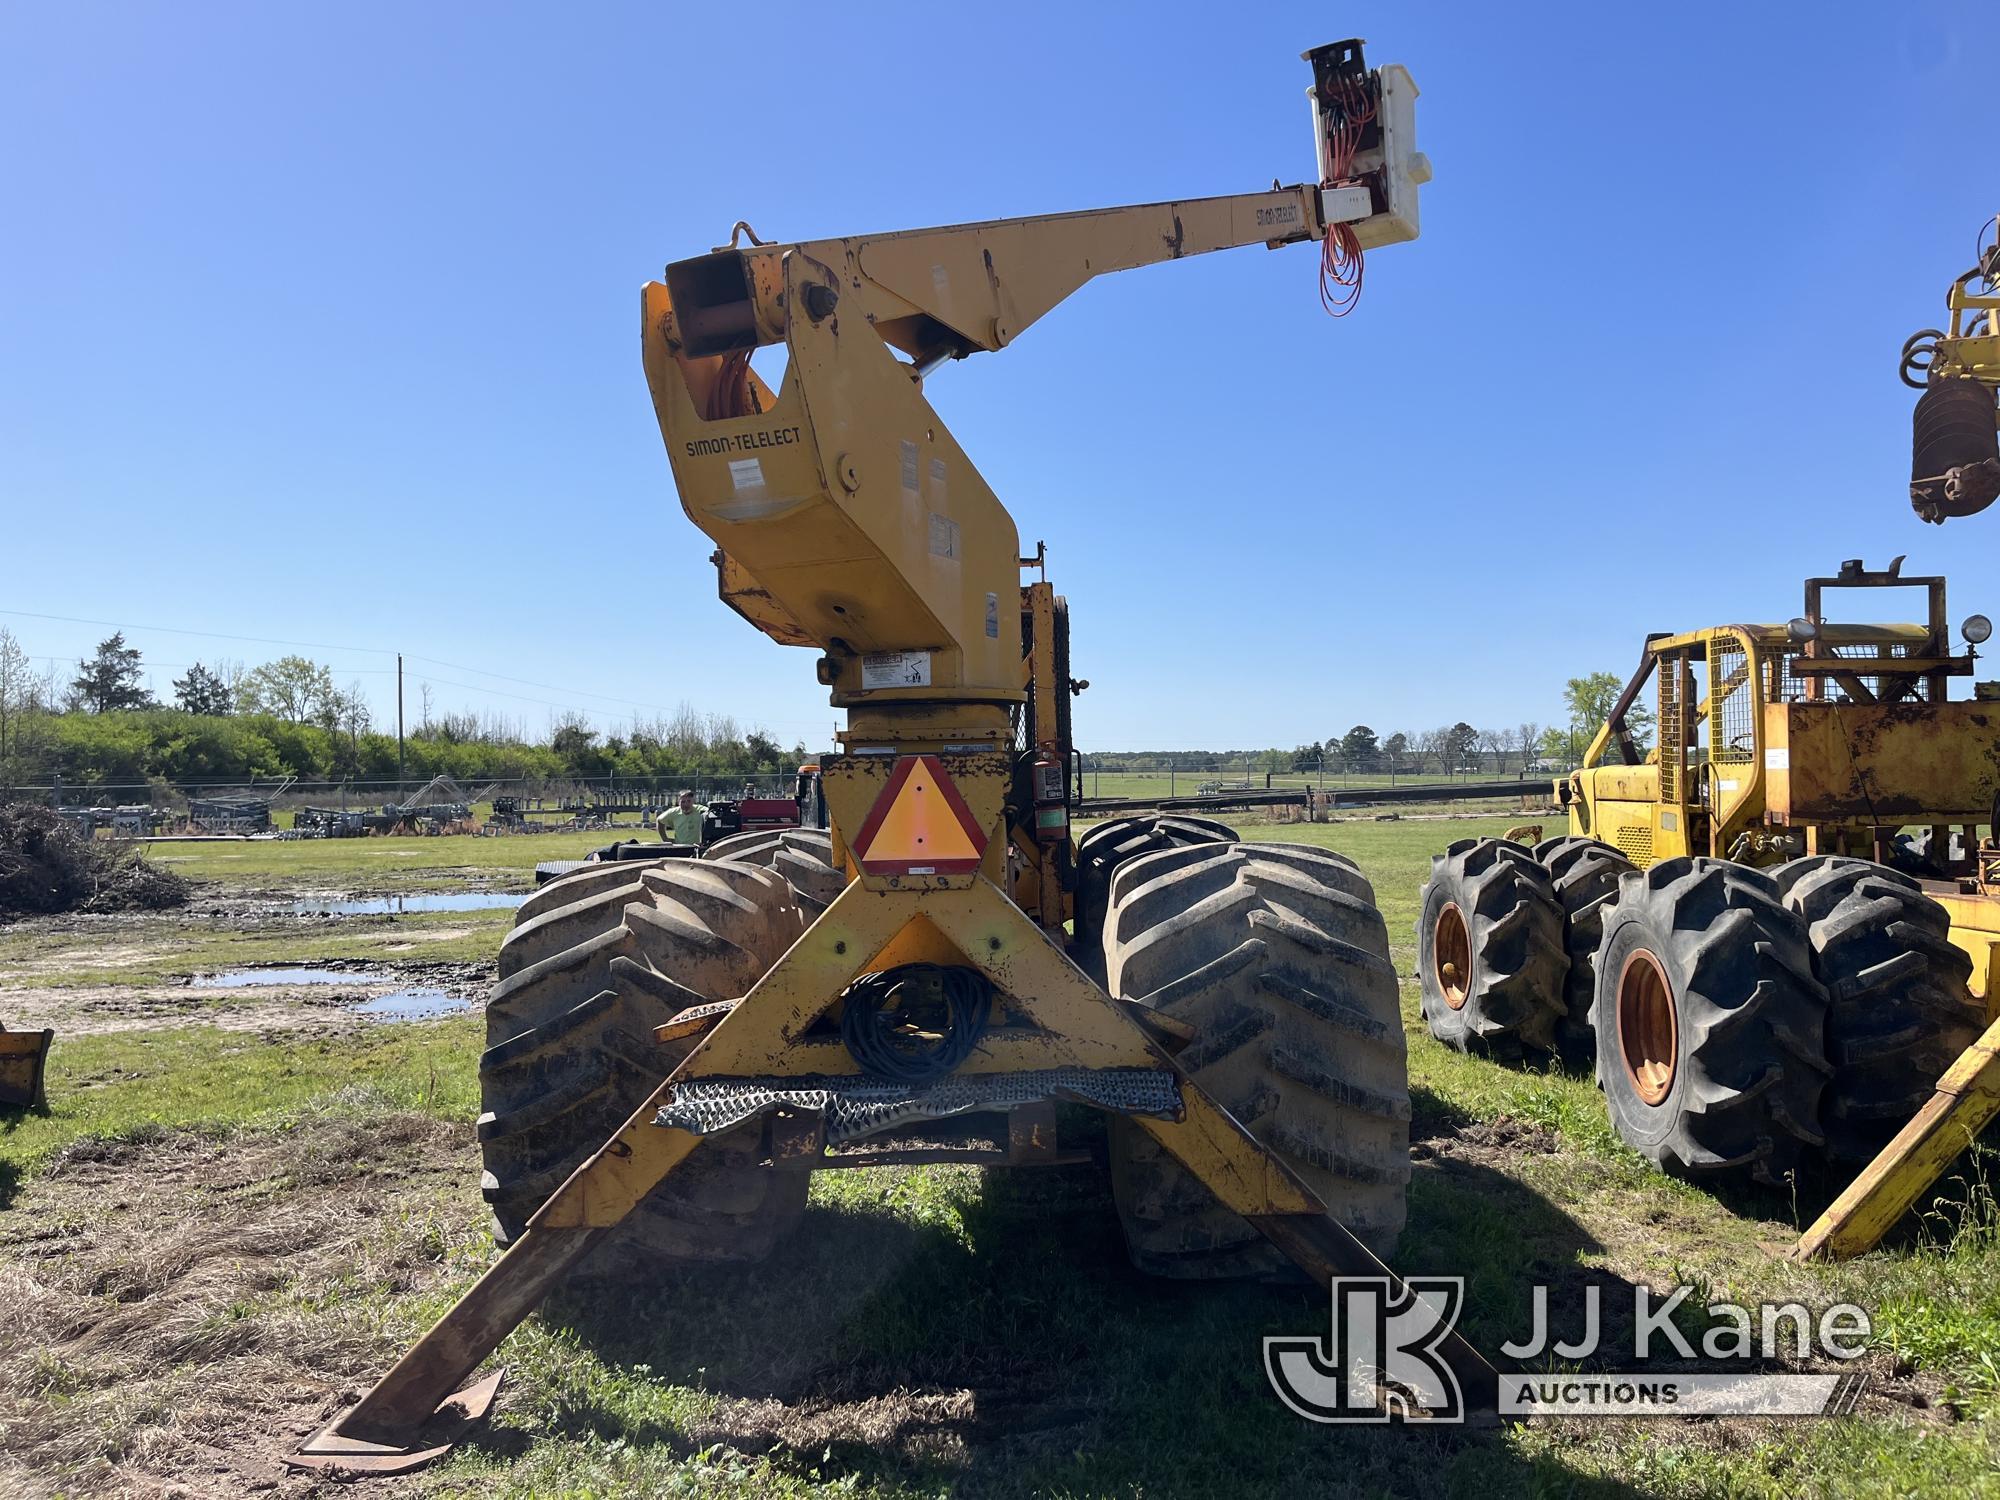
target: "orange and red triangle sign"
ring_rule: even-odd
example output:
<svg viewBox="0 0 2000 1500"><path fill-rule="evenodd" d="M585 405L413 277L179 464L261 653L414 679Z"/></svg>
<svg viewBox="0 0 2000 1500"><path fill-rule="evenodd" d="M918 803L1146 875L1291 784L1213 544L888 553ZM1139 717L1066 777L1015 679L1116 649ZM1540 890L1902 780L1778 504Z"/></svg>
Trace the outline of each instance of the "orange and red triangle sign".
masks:
<svg viewBox="0 0 2000 1500"><path fill-rule="evenodd" d="M863 873L874 875L946 875L970 873L978 869L988 837L935 755L901 756L850 846Z"/></svg>

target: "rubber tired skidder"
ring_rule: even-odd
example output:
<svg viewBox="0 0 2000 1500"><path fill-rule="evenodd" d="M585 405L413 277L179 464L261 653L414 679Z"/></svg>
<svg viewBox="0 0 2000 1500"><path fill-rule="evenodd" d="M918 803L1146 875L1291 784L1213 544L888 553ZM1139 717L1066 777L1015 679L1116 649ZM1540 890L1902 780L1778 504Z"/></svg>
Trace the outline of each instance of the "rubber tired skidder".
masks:
<svg viewBox="0 0 2000 1500"><path fill-rule="evenodd" d="M1401 68L1369 69L1354 40L1310 52L1319 182L1249 194L786 245L761 243L740 224L728 248L673 264L642 296L643 359L684 510L715 541L721 598L774 641L808 648L847 725L821 772L831 828L724 840L703 859L588 867L538 890L503 947L481 1070L486 1193L505 1255L365 1397L295 1458L300 1465L383 1472L432 1458L492 1401L499 1373L445 1401L561 1278L578 1267L631 1280L683 1259L755 1260L800 1216L811 1171L911 1161L1059 1162L1055 1101L1087 1103L1110 1114L1115 1197L1135 1262L1168 1276L1238 1275L1291 1261L1313 1277L1378 1273L1404 1222L1409 1098L1395 974L1370 886L1345 858L1300 846L1245 843L1220 824L1161 818L1119 820L1074 843L1068 609L1043 577L1025 585L1015 524L925 398L924 381L945 362L1003 348L1093 276L1236 246L1317 243L1333 303L1352 294L1365 248L1413 238L1427 162L1414 150L1413 84ZM1455 1334L1442 1345L1470 1406L1492 1402L1494 1371ZM783 344L790 359L775 393L750 366L754 350Z"/></svg>
<svg viewBox="0 0 2000 1500"><path fill-rule="evenodd" d="M1501 839L1460 840L1434 859L1418 926L1422 1006L1432 1034L1455 1047L1507 1055L1556 1051L1593 1064L1611 1119L1625 1141L1664 1170L1695 1178L1734 1173L1777 1184L1810 1160L1869 1165L1794 1251L1851 1254L1870 1247L2000 1107L1999 1027L1987 1030L2000 1006L2000 849L1977 826L2000 826L2000 689L1982 683L1973 699L1950 700L1949 681L1971 675L1991 622L1971 615L1954 651L1942 577L1902 577L1900 561L1876 573L1855 562L1805 584L1805 614L1783 625L1729 625L1648 639L1641 662L1575 771L1555 786L1570 832L1531 847ZM1829 595L1921 589L1927 605L1922 623L1841 623L1824 612ZM1630 715L1650 688L1659 748L1640 753Z"/></svg>

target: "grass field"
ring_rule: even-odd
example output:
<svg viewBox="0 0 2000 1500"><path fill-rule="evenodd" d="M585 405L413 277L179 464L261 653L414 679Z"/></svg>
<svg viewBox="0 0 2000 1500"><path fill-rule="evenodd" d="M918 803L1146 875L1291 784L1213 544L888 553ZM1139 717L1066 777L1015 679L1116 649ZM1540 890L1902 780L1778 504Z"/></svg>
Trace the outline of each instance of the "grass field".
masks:
<svg viewBox="0 0 2000 1500"><path fill-rule="evenodd" d="M1182 796L1196 795L1202 785L1213 781L1236 786L1246 781L1254 788L1264 788L1267 780L1262 770L1249 773L1234 770L1223 772L1084 772L1083 791L1088 798ZM1433 769L1420 773L1404 770L1393 777L1387 773L1324 774L1276 773L1269 779L1272 789L1312 787L1333 792L1345 787L1362 788L1521 779L1518 772L1482 774L1476 777L1447 777ZM1552 776L1531 778L1553 782Z"/></svg>
<svg viewBox="0 0 2000 1500"><path fill-rule="evenodd" d="M1528 1329L1529 1286L1542 1281L1570 1326L1584 1287L1601 1290L1611 1331L1632 1286L1694 1281L1717 1297L1860 1301L1875 1316L1874 1391L1844 1420L1531 1421L1493 1431L1319 1428L1286 1414L1263 1383L1260 1338L1324 1328L1325 1289L1160 1284L1127 1269L1104 1182L1092 1168L983 1175L966 1167L819 1176L805 1224L769 1263L561 1300L517 1331L498 1356L514 1372L497 1421L432 1472L356 1493L468 1496L778 1495L1154 1497L1264 1495L1910 1495L1999 1493L2000 1228L1978 1181L1943 1188L1966 1204L1890 1249L1842 1267L1800 1269L1772 1257L1826 1188L1720 1196L1661 1179L1613 1136L1589 1079L1462 1058L1428 1039L1407 980L1415 1177L1399 1268L1468 1278L1467 1335L1488 1351ZM319 1493L278 1473L271 1456L368 1382L472 1280L491 1254L476 1196L477 1017L336 1036L248 1034L201 1026L58 1039L47 1112L0 1125L0 1494ZM190 872L244 889L513 885L558 841L464 839L164 847ZM1284 825L1269 835L1341 849L1372 877L1403 974L1412 970L1417 892L1435 848L1513 820ZM148 982L228 959L364 955L390 965L404 958L360 919L296 933L137 934ZM0 932L0 978L51 953L78 933ZM491 953L504 912L462 942ZM105 983L58 963L55 983Z"/></svg>
<svg viewBox="0 0 2000 1500"><path fill-rule="evenodd" d="M235 889L336 889L355 892L412 892L461 889L471 886L524 891L532 888L532 870L539 861L577 858L616 839L655 837L638 828L498 837L449 836L431 837L170 842L147 846L148 860L194 879L220 882Z"/></svg>

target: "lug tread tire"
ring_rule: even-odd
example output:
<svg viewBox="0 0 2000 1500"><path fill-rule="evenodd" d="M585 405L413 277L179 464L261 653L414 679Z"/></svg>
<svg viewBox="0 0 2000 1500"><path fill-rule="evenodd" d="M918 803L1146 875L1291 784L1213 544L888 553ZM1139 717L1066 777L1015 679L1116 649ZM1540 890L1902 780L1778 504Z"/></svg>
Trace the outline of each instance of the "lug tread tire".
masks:
<svg viewBox="0 0 2000 1500"><path fill-rule="evenodd" d="M646 871L668 863L664 859L657 861L577 862L575 868L541 886L515 911L515 926L558 907L568 905L604 890L634 883Z"/></svg>
<svg viewBox="0 0 2000 1500"><path fill-rule="evenodd" d="M1550 875L1553 892L1563 914L1564 946L1569 965L1564 982L1564 1013L1556 1027L1557 1051L1566 1058L1581 1061L1594 1056L1594 1034L1589 1021L1595 981L1595 956L1601 940L1603 913L1615 898L1622 876L1637 869L1631 860L1614 846L1589 836L1565 835L1543 841L1532 849L1536 859Z"/></svg>
<svg viewBox="0 0 2000 1500"><path fill-rule="evenodd" d="M1229 843L1174 847L1123 862L1113 876L1103 947L1111 992L1191 1024L1198 1035L1177 1060L1210 1096L1318 1191L1339 1221L1381 1255L1391 1251L1405 1222L1410 1110L1405 1039L1387 933L1367 881L1348 859L1307 845ZM1172 1278L1215 1278L1283 1273L1289 1263L1134 1123L1114 1116L1110 1136L1113 1189L1132 1260L1143 1271Z"/></svg>
<svg viewBox="0 0 2000 1500"><path fill-rule="evenodd" d="M1553 1049L1565 1011L1564 988L1568 964L1563 932L1563 915L1549 875L1528 847L1502 838L1459 839L1433 858L1431 878L1423 888L1418 927L1418 972L1422 1010L1433 1037L1458 1050L1503 1057ZM1438 919L1447 904L1456 904L1466 924L1471 959L1464 1003L1455 1010L1446 1000L1436 971L1435 936Z"/></svg>
<svg viewBox="0 0 2000 1500"><path fill-rule="evenodd" d="M794 828L747 831L718 841L703 852L702 860L745 863L772 869L788 880L809 920L825 910L849 882L845 871L833 863L831 837L827 830Z"/></svg>
<svg viewBox="0 0 2000 1500"><path fill-rule="evenodd" d="M1614 1125L1628 1144L1664 1170L1690 1179L1740 1173L1777 1185L1825 1146L1818 1113L1830 1070L1825 1054L1826 990L1814 973L1805 922L1786 907L1775 879L1763 872L1719 859L1682 857L1623 875L1616 901L1604 914L1592 1016L1597 1042L1597 1078ZM1641 946L1659 958L1673 993L1678 1030L1676 1071L1668 1093L1657 1107L1643 1103L1626 1072L1617 1021L1617 992L1624 961Z"/></svg>
<svg viewBox="0 0 2000 1500"><path fill-rule="evenodd" d="M500 980L487 1007L488 1046L480 1059L482 1192L493 1212L496 1241L510 1244L553 1189L624 1122L696 1045L698 1037L659 1044L652 1029L691 1005L740 996L803 931L804 917L787 883L771 871L737 863L676 860L639 868L638 878L604 888L586 886L581 899L528 916L503 943ZM643 1274L680 1261L760 1259L803 1213L809 1175L760 1167L761 1127L755 1124L705 1143L593 1253L586 1273L599 1277Z"/></svg>
<svg viewBox="0 0 2000 1500"><path fill-rule="evenodd" d="M1148 813L1114 817L1088 830L1077 843L1078 873L1073 925L1076 950L1094 958L1102 952L1105 919L1111 900L1111 883L1122 865L1140 857L1173 849L1238 842L1240 835L1234 828L1215 820L1192 816Z"/></svg>
<svg viewBox="0 0 2000 1500"><path fill-rule="evenodd" d="M1845 1161L1869 1161L1932 1096L1938 1079L1985 1030L1984 1007L1970 992L1971 957L1949 940L1950 915L1911 878L1870 860L1835 856L1792 860L1773 871L1787 906L1806 922L1811 938L1815 971L1830 995L1825 1038L1833 1073L1821 1107L1829 1156Z"/></svg>

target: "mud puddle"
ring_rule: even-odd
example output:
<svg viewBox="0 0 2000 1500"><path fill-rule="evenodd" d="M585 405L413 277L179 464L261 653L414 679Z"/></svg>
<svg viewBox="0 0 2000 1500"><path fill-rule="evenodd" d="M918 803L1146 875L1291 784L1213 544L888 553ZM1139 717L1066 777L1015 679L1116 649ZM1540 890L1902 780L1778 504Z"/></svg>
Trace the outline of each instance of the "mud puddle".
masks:
<svg viewBox="0 0 2000 1500"><path fill-rule="evenodd" d="M401 990L346 1007L353 1013L378 1022L396 1022L425 1020L466 1012L473 1008L469 1000L455 997L440 989L419 987Z"/></svg>
<svg viewBox="0 0 2000 1500"><path fill-rule="evenodd" d="M515 909L527 899L527 893L476 891L345 898L337 896L301 898L291 902L290 910L293 915L335 916L356 915L400 915L434 912L460 912Z"/></svg>
<svg viewBox="0 0 2000 1500"><path fill-rule="evenodd" d="M230 989L342 984L374 984L394 982L394 976L381 971L336 969L316 967L275 967L242 969L195 977L189 987L204 989Z"/></svg>

